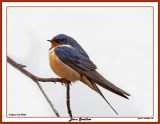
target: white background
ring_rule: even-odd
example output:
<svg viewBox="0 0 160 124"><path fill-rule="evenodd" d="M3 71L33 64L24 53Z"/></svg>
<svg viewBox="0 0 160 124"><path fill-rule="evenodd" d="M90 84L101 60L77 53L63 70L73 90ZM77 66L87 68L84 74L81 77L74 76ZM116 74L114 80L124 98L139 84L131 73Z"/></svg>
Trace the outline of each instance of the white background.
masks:
<svg viewBox="0 0 160 124"><path fill-rule="evenodd" d="M56 35L62 33L69 35L76 39L87 52L92 60L97 66L100 73L114 84L131 94L129 101L120 97L102 88L100 88L106 97L118 112L119 116L116 115L102 98L96 93L83 84L78 81L71 86L71 107L73 116L82 117L144 117L153 116L153 7L71 7L9 7L7 15L7 55L14 59L17 62L27 65L27 70L40 77L57 77L52 71L49 66L48 57L48 50L51 44L46 41ZM11 113L12 114L25 113L30 117L51 117L55 116L42 94L34 82L14 68L7 64L7 114ZM48 83L41 83L48 96L62 117L68 117L66 105L66 88L60 84Z"/></svg>

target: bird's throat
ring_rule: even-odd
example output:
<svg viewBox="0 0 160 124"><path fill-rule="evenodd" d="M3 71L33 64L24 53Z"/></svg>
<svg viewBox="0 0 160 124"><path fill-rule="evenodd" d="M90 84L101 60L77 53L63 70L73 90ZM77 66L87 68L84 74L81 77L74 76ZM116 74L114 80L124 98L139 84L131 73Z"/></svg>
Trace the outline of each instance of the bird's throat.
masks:
<svg viewBox="0 0 160 124"><path fill-rule="evenodd" d="M54 47L62 44L58 43L54 42L55 43L51 43L51 46L49 50L50 50Z"/></svg>

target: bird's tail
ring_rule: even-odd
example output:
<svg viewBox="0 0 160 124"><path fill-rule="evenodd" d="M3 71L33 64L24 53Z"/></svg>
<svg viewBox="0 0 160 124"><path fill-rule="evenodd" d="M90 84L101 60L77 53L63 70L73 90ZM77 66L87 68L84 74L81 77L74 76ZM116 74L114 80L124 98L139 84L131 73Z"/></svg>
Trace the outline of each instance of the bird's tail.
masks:
<svg viewBox="0 0 160 124"><path fill-rule="evenodd" d="M100 90L94 82L89 81L86 77L82 76L81 81L95 91L100 94L103 98L108 104L117 115L119 114L116 112L116 111L106 99Z"/></svg>
<svg viewBox="0 0 160 124"><path fill-rule="evenodd" d="M130 94L123 90L119 88L110 82L97 72L98 71L92 70L94 71L87 71L86 73L84 72L86 78L92 82L93 83L95 83L112 92L125 98L128 99L127 95L128 96L130 96Z"/></svg>

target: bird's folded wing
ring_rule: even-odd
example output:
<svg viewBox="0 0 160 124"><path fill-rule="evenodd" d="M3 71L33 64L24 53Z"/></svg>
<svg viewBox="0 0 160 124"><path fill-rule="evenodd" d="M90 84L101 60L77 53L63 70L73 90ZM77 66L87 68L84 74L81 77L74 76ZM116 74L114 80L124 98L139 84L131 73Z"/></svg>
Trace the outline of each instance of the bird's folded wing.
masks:
<svg viewBox="0 0 160 124"><path fill-rule="evenodd" d="M93 82L97 84L110 91L116 94L128 99L129 98L124 95L130 96L130 94L119 88L110 82L101 75L96 71L95 70L93 71L92 70L88 71L87 73L85 72L83 72L84 75Z"/></svg>
<svg viewBox="0 0 160 124"><path fill-rule="evenodd" d="M130 94L129 94L123 90L119 88L107 80L94 69L98 68L96 66L89 58L85 57L81 54L72 48L68 47L56 47L55 49L55 53L61 61L65 63L65 64L69 66L81 74L85 76L91 81L98 84L99 85L108 90L116 94L128 99L129 98L124 95L126 95L130 96Z"/></svg>

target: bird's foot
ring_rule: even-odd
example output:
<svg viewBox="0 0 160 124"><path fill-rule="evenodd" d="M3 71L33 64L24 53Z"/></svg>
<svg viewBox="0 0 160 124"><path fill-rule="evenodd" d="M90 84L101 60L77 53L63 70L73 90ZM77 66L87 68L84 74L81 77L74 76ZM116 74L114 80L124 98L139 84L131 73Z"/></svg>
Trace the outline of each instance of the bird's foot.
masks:
<svg viewBox="0 0 160 124"><path fill-rule="evenodd" d="M63 78L61 78L61 83L64 87L67 83L71 84L71 82Z"/></svg>

